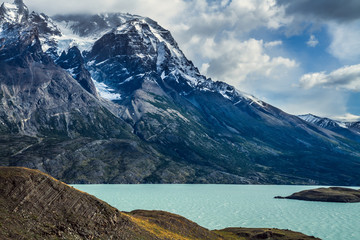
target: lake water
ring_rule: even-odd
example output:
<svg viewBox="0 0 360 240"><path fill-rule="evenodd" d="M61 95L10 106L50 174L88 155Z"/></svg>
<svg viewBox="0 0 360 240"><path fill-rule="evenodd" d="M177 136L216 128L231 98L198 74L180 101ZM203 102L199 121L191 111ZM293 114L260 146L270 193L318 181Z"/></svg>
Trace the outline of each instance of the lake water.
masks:
<svg viewBox="0 0 360 240"><path fill-rule="evenodd" d="M243 185L156 185L72 185L76 188L96 196L122 211L129 211L137 209L156 210L164 210L181 215L209 229L220 229L228 227L272 227L297 231L327 240L360 240L360 203L333 203L311 202L294 200L274 199L277 195L286 196L301 190L310 189L316 187L302 186Z"/></svg>

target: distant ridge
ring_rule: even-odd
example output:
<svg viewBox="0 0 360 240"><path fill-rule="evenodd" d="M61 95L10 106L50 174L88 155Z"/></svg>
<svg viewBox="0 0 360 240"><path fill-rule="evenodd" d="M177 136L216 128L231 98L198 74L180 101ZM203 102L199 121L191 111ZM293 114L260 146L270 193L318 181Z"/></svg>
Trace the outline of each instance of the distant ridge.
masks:
<svg viewBox="0 0 360 240"><path fill-rule="evenodd" d="M360 122L348 122L335 120L328 118L321 117L311 114L307 114L305 115L299 115L300 118L310 123L325 129L327 129L340 135L345 138L360 142Z"/></svg>

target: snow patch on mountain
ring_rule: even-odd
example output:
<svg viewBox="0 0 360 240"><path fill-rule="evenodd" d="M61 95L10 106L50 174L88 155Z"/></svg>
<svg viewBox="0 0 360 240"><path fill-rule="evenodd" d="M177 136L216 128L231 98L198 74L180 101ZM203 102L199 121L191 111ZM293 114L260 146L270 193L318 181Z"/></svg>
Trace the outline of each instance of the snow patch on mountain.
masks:
<svg viewBox="0 0 360 240"><path fill-rule="evenodd" d="M158 50L157 61L157 70L158 72L161 71L161 65L165 60L165 48L164 44L159 44Z"/></svg>
<svg viewBox="0 0 360 240"><path fill-rule="evenodd" d="M63 51L67 52L70 48L75 46L78 47L81 52L91 50L91 47L94 45L95 41L99 39L102 33L87 37L81 37L76 34L75 35L71 29L72 24L75 24L72 22L68 22L62 21L64 22L56 22L57 25L61 32L61 36L53 36L49 39L57 44L57 53L60 55ZM104 33L107 31L103 32Z"/></svg>
<svg viewBox="0 0 360 240"><path fill-rule="evenodd" d="M162 37L160 31L159 31L154 28L149 24L150 30L158 40L159 41L165 43L169 50L171 51L172 55L172 56L176 56L179 60L180 59L185 57L181 51L174 46L173 46L167 41Z"/></svg>
<svg viewBox="0 0 360 240"><path fill-rule="evenodd" d="M347 124L344 122L333 120L332 119L319 117L312 114L308 114L304 115L299 115L298 117L308 122L324 128L331 127L335 127L348 128Z"/></svg>
<svg viewBox="0 0 360 240"><path fill-rule="evenodd" d="M95 86L100 96L105 99L113 101L116 100L121 100L121 95L118 93L113 89L105 84L106 83L100 82L95 81L97 80L92 79Z"/></svg>
<svg viewBox="0 0 360 240"><path fill-rule="evenodd" d="M5 3L3 3L1 7L1 9L3 12L3 19L5 22L14 23L20 23L26 18L25 13L29 11L25 5L18 6L20 5L15 4Z"/></svg>
<svg viewBox="0 0 360 240"><path fill-rule="evenodd" d="M251 106L254 103L262 107L264 107L264 105L262 101L252 95L248 94L243 92L237 91L239 95L242 95L243 97L248 99L252 101L250 104Z"/></svg>

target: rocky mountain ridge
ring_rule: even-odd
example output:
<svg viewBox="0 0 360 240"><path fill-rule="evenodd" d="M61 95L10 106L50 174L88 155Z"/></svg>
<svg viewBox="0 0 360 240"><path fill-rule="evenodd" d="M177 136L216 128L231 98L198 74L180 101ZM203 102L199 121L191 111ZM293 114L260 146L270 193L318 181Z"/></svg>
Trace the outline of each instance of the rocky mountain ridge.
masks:
<svg viewBox="0 0 360 240"><path fill-rule="evenodd" d="M223 82L215 82L201 75L196 67L185 56L170 33L151 19L129 14L68 15L49 17L44 14L28 13L22 1L17 1L12 4L3 4L1 8L0 82L1 88L0 122L2 154L0 164L5 165L25 166L39 169L69 183L252 183L303 184L331 184L358 185L360 165L360 144L333 131L316 126L240 91Z"/></svg>
<svg viewBox="0 0 360 240"><path fill-rule="evenodd" d="M345 137L359 142L360 140L360 122L348 122L333 120L334 119L320 117L312 114L308 114L304 115L300 115L299 117L304 120L317 126L330 130L339 134Z"/></svg>

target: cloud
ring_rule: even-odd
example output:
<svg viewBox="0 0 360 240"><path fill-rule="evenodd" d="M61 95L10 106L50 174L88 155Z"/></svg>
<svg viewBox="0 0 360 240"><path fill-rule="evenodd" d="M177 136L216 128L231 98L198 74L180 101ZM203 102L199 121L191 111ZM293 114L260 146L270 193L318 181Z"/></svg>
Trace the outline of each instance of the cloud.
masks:
<svg viewBox="0 0 360 240"><path fill-rule="evenodd" d="M278 71L286 71L287 68L293 68L298 64L293 60L279 56L277 57L272 57L265 53L265 48L269 43L265 43L261 40L251 39L244 41L240 41L230 37L219 42L215 42L212 38L207 40L204 45L204 56L211 59L207 64L207 74L217 80L221 80L236 86L237 87L241 86L241 83L245 81L253 81L257 79L267 79L267 81L274 78ZM274 46L274 42L269 44Z"/></svg>
<svg viewBox="0 0 360 240"><path fill-rule="evenodd" d="M298 0L294 1L284 0L276 0L278 8L283 10L286 17L287 21L282 21L286 24L284 31L287 36L301 35L308 32L313 33L320 30L324 30L328 34L331 40L327 50L331 54L340 60L342 64L354 64L360 60L360 36L359 28L360 28L360 0L348 0L344 1L334 0ZM308 46L313 47L317 46L319 42L312 33L309 40L307 43Z"/></svg>
<svg viewBox="0 0 360 240"><path fill-rule="evenodd" d="M267 42L263 45L267 48L270 48L282 45L284 43L280 40L275 41Z"/></svg>
<svg viewBox="0 0 360 240"><path fill-rule="evenodd" d="M360 1L356 0L348 0L344 1L334 0L298 0L294 1L284 0L277 0L277 3L281 6L286 6L285 10L286 14L292 16L297 15L301 15L305 17L310 17L319 20L334 20L340 22L347 22L355 20L360 18Z"/></svg>
<svg viewBox="0 0 360 240"><path fill-rule="evenodd" d="M360 64L357 65L347 66L338 69L328 74L324 72L321 72L306 74L301 77L300 82L301 86L307 89L312 88L316 86L333 87L339 89L343 89L356 91L360 91Z"/></svg>
<svg viewBox="0 0 360 240"><path fill-rule="evenodd" d="M319 42L314 35L311 35L308 41L307 40L307 45L311 47L315 47L317 46Z"/></svg>
<svg viewBox="0 0 360 240"><path fill-rule="evenodd" d="M359 32L360 24L360 20L351 23L345 24L339 24L333 23L329 24L328 30L332 41L329 47L329 52L334 56L345 62L356 61L358 62L360 59L360 30Z"/></svg>
<svg viewBox="0 0 360 240"><path fill-rule="evenodd" d="M333 119L345 122L356 122L360 121L360 116L358 115L351 114L349 113L345 113L347 114L341 115L332 116L332 120Z"/></svg>
<svg viewBox="0 0 360 240"><path fill-rule="evenodd" d="M90 13L94 14L106 12L118 12L135 14L152 18L168 27L167 24L174 20L183 13L189 4L183 0L162 1L160 0L134 0L130 1L126 0L75 0L77 1L65 0L60 1L54 0L24 0L25 4L32 10L38 12L43 12L51 16L58 14Z"/></svg>

